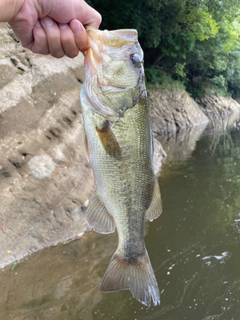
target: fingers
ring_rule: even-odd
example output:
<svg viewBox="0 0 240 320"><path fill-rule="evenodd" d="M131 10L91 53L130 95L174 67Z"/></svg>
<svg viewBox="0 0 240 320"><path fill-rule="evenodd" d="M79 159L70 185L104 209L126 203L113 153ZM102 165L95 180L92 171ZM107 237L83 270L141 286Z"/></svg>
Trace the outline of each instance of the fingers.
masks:
<svg viewBox="0 0 240 320"><path fill-rule="evenodd" d="M24 2L24 5L17 15L10 21L10 24L23 46L31 50L36 53L45 54L50 54L56 58L60 58L65 55L66 55L72 58L78 55L79 51L85 51L88 47L88 39L86 31L83 26L88 25L98 28L101 22L101 15L83 0L59 1L36 1L30 0Z"/></svg>
<svg viewBox="0 0 240 320"><path fill-rule="evenodd" d="M49 52L53 57L60 58L64 56L64 51L61 42L61 33L59 27L55 21L49 17L43 17L45 18L41 19L41 24L46 35L47 45L48 43L48 48Z"/></svg>
<svg viewBox="0 0 240 320"><path fill-rule="evenodd" d="M34 27L33 28L33 38L34 40L27 46L26 47L30 49L35 53L44 54L44 55L49 54L49 50L47 41L46 34L39 20L38 19Z"/></svg>
<svg viewBox="0 0 240 320"><path fill-rule="evenodd" d="M45 54L50 54L54 57L59 58L63 57L65 55L71 58L76 57L80 51L85 52L88 48L88 39L86 31L82 24L77 20L75 19L70 22L70 24L57 24L54 20L49 17L46 17L37 21L33 29L33 37L34 39L31 44L27 47L35 53Z"/></svg>
<svg viewBox="0 0 240 320"><path fill-rule="evenodd" d="M68 24L59 24L60 34L61 38L61 42L63 50L66 56L73 58L77 56L79 52L79 50L75 42L74 35Z"/></svg>
<svg viewBox="0 0 240 320"><path fill-rule="evenodd" d="M88 38L87 33L85 29L78 19L73 19L70 23L70 27L74 35L75 43L79 50L83 52L87 50L89 46L88 42Z"/></svg>

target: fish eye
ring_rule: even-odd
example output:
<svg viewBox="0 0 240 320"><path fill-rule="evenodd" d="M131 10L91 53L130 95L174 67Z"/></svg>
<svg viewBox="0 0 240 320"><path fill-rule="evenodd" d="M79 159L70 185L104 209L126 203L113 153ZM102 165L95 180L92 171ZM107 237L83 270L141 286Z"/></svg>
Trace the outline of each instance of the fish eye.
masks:
<svg viewBox="0 0 240 320"><path fill-rule="evenodd" d="M132 62L134 66L139 68L141 65L141 60L139 55L135 54L131 54L130 56L131 62Z"/></svg>

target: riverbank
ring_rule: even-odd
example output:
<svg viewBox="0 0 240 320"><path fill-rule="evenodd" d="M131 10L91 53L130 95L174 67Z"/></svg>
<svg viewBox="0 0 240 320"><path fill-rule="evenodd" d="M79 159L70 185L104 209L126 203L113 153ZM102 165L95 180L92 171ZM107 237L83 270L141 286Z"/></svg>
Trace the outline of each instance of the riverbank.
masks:
<svg viewBox="0 0 240 320"><path fill-rule="evenodd" d="M39 250L45 247L76 237L85 231L84 214L85 209L94 190L94 184L91 169L85 157L84 136L79 98L79 92L84 78L82 53L73 59L65 58L58 60L48 56L35 55L21 47L11 30L4 24L0 24L0 66L1 70L0 89L0 181L1 192L0 197L1 206L0 211L0 266L4 266L28 254ZM168 156L175 152L189 154L194 148L196 142L209 122L213 121L214 116L211 112L212 100L197 103L183 90L175 90L153 91L149 92L149 104L153 130L155 137L155 166L157 172L166 153L161 149L160 141ZM222 101L222 105L226 112L221 113L226 120L233 114L239 116L240 104L230 98L214 97L215 101ZM214 108L219 105L215 103Z"/></svg>

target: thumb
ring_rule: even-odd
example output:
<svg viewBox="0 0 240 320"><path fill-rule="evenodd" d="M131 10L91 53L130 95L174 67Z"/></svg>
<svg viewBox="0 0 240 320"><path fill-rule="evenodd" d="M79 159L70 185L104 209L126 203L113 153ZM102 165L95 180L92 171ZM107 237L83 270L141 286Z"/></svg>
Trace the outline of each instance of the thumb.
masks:
<svg viewBox="0 0 240 320"><path fill-rule="evenodd" d="M87 33L84 27L79 20L75 19L73 19L70 23L70 27L74 35L76 46L77 44L78 49L82 52L86 51L89 48L88 39Z"/></svg>
<svg viewBox="0 0 240 320"><path fill-rule="evenodd" d="M97 29L98 29L101 23L102 19L102 18L99 12L94 9L85 2L83 2L83 4L76 16L76 20L77 18L84 26L89 25Z"/></svg>

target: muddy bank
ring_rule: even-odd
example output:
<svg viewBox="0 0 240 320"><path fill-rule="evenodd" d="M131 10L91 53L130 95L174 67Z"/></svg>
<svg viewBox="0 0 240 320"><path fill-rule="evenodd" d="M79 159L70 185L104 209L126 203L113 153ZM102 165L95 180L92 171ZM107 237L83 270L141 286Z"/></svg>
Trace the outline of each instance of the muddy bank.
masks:
<svg viewBox="0 0 240 320"><path fill-rule="evenodd" d="M22 48L9 28L5 24L0 24L0 68L1 72L0 89L0 184L1 191L0 198L0 267L16 260L27 254L64 240L74 238L85 230L83 213L94 190L94 184L90 167L85 156L84 138L79 97L79 93L84 76L83 71L83 55L79 54L75 59L63 58L58 60L48 56L35 55ZM210 118L188 94L182 90L169 91L149 92L149 101L153 130L156 136L155 143L155 168L158 172L161 161L165 154L159 142L160 141L168 155L175 152L189 154L194 148L196 142ZM169 149L172 140L175 147Z"/></svg>
<svg viewBox="0 0 240 320"><path fill-rule="evenodd" d="M2 26L0 30L0 66L1 70L0 101L0 186L1 190L0 199L0 265L4 265L21 257L25 254L35 251L62 240L74 237L84 231L84 221L82 211L92 193L94 188L91 170L85 156L85 148L83 142L83 131L79 101L79 92L83 78L83 57L80 53L75 59L63 58L59 60L46 56L34 55L21 47L8 27Z"/></svg>

